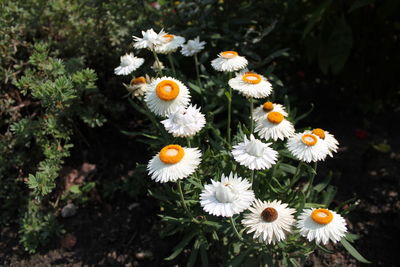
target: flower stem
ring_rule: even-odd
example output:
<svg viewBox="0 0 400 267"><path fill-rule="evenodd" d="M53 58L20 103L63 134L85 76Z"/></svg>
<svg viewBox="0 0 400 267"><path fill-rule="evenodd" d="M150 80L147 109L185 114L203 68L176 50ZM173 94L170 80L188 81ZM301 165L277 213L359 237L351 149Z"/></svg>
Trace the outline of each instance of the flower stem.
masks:
<svg viewBox="0 0 400 267"><path fill-rule="evenodd" d="M187 140L187 144L190 149L191 146L191 142L190 137L187 137L186 140Z"/></svg>
<svg viewBox="0 0 400 267"><path fill-rule="evenodd" d="M155 59L157 67L157 71L159 76L163 76L163 73L161 67L161 63L158 57L156 52L153 50L151 50Z"/></svg>
<svg viewBox="0 0 400 267"><path fill-rule="evenodd" d="M193 216L190 211L186 205L184 198L184 197L181 185L181 181L179 179L177 182L179 192L182 205L183 206L185 210L188 215L193 221L198 222Z"/></svg>
<svg viewBox="0 0 400 267"><path fill-rule="evenodd" d="M252 134L254 129L253 116L253 108L254 110L253 102L253 98L250 98L250 133Z"/></svg>
<svg viewBox="0 0 400 267"><path fill-rule="evenodd" d="M243 238L239 233L236 227L235 223L232 216L231 218L230 216L230 222L231 224L235 234L238 238L238 239L242 241L243 239Z"/></svg>
<svg viewBox="0 0 400 267"><path fill-rule="evenodd" d="M297 167L292 179L291 178L290 187L291 187L298 181L300 173L301 167L304 164L302 163L304 162L300 161Z"/></svg>
<svg viewBox="0 0 400 267"><path fill-rule="evenodd" d="M171 54L168 54L168 58L171 66L174 77L176 77L176 72L175 68Z"/></svg>
<svg viewBox="0 0 400 267"><path fill-rule="evenodd" d="M196 73L198 85L201 89L202 87L202 85L200 77L199 67L199 63L198 59L197 54L194 55L195 65Z"/></svg>
<svg viewBox="0 0 400 267"><path fill-rule="evenodd" d="M228 110L227 127L227 140L230 147L231 145L231 122L232 104L232 89L229 85L229 89L228 106ZM231 71L228 76L228 81L231 79L232 75Z"/></svg>
<svg viewBox="0 0 400 267"><path fill-rule="evenodd" d="M311 175L307 188L306 198L309 198L311 195L313 187L313 182L316 174L317 168L317 162L314 162L314 166L313 167L314 171Z"/></svg>

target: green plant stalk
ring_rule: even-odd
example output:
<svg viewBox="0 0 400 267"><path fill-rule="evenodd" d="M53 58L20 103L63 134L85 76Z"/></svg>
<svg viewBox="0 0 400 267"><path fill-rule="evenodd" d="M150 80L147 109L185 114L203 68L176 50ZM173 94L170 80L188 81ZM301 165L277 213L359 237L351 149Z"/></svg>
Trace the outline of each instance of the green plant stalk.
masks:
<svg viewBox="0 0 400 267"><path fill-rule="evenodd" d="M168 58L171 66L174 77L176 78L176 72L175 68L171 54L172 53L168 54Z"/></svg>
<svg viewBox="0 0 400 267"><path fill-rule="evenodd" d="M228 110L227 127L227 138L229 146L230 148L231 146L231 122L232 104L232 89L229 85L229 91L228 106ZM228 82L232 77L232 73L230 72L228 76Z"/></svg>
<svg viewBox="0 0 400 267"><path fill-rule="evenodd" d="M254 105L253 104L253 98L250 98L250 133L252 134L254 129L253 114Z"/></svg>
<svg viewBox="0 0 400 267"><path fill-rule="evenodd" d="M304 162L300 161L296 169L295 174L294 173L292 180L291 178L290 187L291 187L298 181L299 177L298 177L300 174L301 166L304 164L302 163Z"/></svg>
<svg viewBox="0 0 400 267"><path fill-rule="evenodd" d="M251 187L254 191L254 185L253 187L254 183L254 177L255 171L253 170L251 170L251 176L250 180L251 184Z"/></svg>
<svg viewBox="0 0 400 267"><path fill-rule="evenodd" d="M193 217L193 216L187 206L185 202L180 180L177 181L177 182L179 194L180 194L180 199L183 206L185 210L188 215L192 220L193 221L197 223L199 222Z"/></svg>
<svg viewBox="0 0 400 267"><path fill-rule="evenodd" d="M200 77L199 64L198 58L196 53L194 56L195 64L196 73L198 85L201 89L202 87L202 85Z"/></svg>
<svg viewBox="0 0 400 267"><path fill-rule="evenodd" d="M243 238L239 233L236 227L235 223L232 216L231 218L230 216L230 222L234 231L235 235L237 236L240 241L243 241Z"/></svg>
<svg viewBox="0 0 400 267"><path fill-rule="evenodd" d="M163 76L163 73L161 67L161 63L157 55L154 50L151 50L155 59L157 66L158 64L157 70L159 77Z"/></svg>
<svg viewBox="0 0 400 267"><path fill-rule="evenodd" d="M314 162L313 167L313 168L315 172L315 173L313 172L311 176L310 180L308 184L306 194L306 198L309 198L312 192L313 186L313 182L316 174L315 174L317 170L317 162Z"/></svg>
<svg viewBox="0 0 400 267"><path fill-rule="evenodd" d="M188 137L186 138L187 142L187 145L190 149L191 145L191 142L190 137Z"/></svg>

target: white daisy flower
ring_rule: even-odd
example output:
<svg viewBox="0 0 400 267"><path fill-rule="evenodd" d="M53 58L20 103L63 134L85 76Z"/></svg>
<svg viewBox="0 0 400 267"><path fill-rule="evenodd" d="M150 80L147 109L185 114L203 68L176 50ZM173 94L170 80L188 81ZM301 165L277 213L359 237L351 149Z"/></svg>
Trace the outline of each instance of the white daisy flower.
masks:
<svg viewBox="0 0 400 267"><path fill-rule="evenodd" d="M126 55L120 57L120 66L114 69L114 73L117 75L127 75L131 73L133 71L137 69L144 63L144 59L142 58L135 57L133 53L129 53L131 54L124 54Z"/></svg>
<svg viewBox="0 0 400 267"><path fill-rule="evenodd" d="M273 111L281 113L285 118L286 116L287 118L288 114L285 110L285 108L283 105L270 102L271 101L268 101L253 110L253 120L257 121L265 118L269 112Z"/></svg>
<svg viewBox="0 0 400 267"><path fill-rule="evenodd" d="M281 112L273 111L272 112L268 112L266 116L262 119L256 121L256 125L255 132L261 137L267 140L272 139L276 142L278 139L282 140L293 135L295 131L293 124L284 118L284 116Z"/></svg>
<svg viewBox="0 0 400 267"><path fill-rule="evenodd" d="M232 72L240 70L246 67L248 63L247 59L245 57L239 56L237 52L233 51L225 51L220 53L216 59L212 60L211 64L214 69L218 71L227 72Z"/></svg>
<svg viewBox="0 0 400 267"><path fill-rule="evenodd" d="M238 214L249 208L254 199L254 193L251 189L251 184L247 180L230 173L229 177L222 176L220 181L211 180L212 184L205 185L205 187L200 195L200 203L204 210L210 214L217 216L231 217L235 214Z"/></svg>
<svg viewBox="0 0 400 267"><path fill-rule="evenodd" d="M157 115L165 117L175 110L180 107L187 107L190 101L190 96L188 88L181 82L171 77L164 77L159 78L155 79L151 84L149 84L147 93L145 97L146 102L151 111Z"/></svg>
<svg viewBox="0 0 400 267"><path fill-rule="evenodd" d="M272 91L272 85L264 76L257 74L253 72L246 71L242 71L237 74L235 78L230 79L228 83L231 88L238 91L246 97L249 98L264 98L270 95Z"/></svg>
<svg viewBox="0 0 400 267"><path fill-rule="evenodd" d="M151 178L157 182L165 183L170 181L174 182L179 179L183 179L189 176L194 173L201 161L201 153L198 148L193 148L181 147L180 145L176 145L168 145L166 146L150 160L147 166L147 169Z"/></svg>
<svg viewBox="0 0 400 267"><path fill-rule="evenodd" d="M339 143L338 142L334 136L327 131L322 130L324 129L317 128L313 130L312 129L312 133L318 136L327 146L329 151L328 152L329 156L332 157L333 157L333 152L337 153Z"/></svg>
<svg viewBox="0 0 400 267"><path fill-rule="evenodd" d="M293 214L297 211L294 209L288 208L288 204L282 203L276 200L272 201L262 201L257 199L249 209L252 213L245 214L242 223L247 230L247 233L254 233L253 238L258 240L267 244L274 244L285 239L286 238L286 234L291 232L292 225L294 225L295 221Z"/></svg>
<svg viewBox="0 0 400 267"><path fill-rule="evenodd" d="M300 234L305 237L310 241L314 240L318 244L322 242L323 244L327 244L329 240L333 241L335 243L341 240L342 237L344 237L347 231L346 222L344 218L340 215L333 211L326 209L318 208L320 209L306 209L298 216L297 226L300 230Z"/></svg>
<svg viewBox="0 0 400 267"><path fill-rule="evenodd" d="M204 126L206 122L205 117L200 111L200 109L195 106L190 105L185 109L184 107L180 107L174 112L170 113L167 119L162 121L161 122L169 133L171 133L175 137L189 137L193 136L201 130Z"/></svg>
<svg viewBox="0 0 400 267"><path fill-rule="evenodd" d="M198 35L195 39L191 40L189 40L186 44L182 45L181 53L185 56L193 56L203 50L206 43L205 41L201 41L200 43L199 37Z"/></svg>
<svg viewBox="0 0 400 267"><path fill-rule="evenodd" d="M164 41L162 44L158 45L155 46L154 49L156 53L164 54L168 54L174 52L185 42L185 38L180 36L169 34L165 34L163 35Z"/></svg>
<svg viewBox="0 0 400 267"><path fill-rule="evenodd" d="M324 160L329 152L327 145L316 135L309 131L307 131L302 133L298 133L288 139L287 143L287 147L290 152L297 158L302 161L309 162L314 162Z"/></svg>
<svg viewBox="0 0 400 267"><path fill-rule="evenodd" d="M245 135L244 142L242 142L237 145L233 146L232 155L233 153L234 158L239 164L247 167L252 170L256 170L269 169L272 165L276 163L278 153L270 147L271 143L263 143L259 140L255 139L253 135L250 135L249 141Z"/></svg>
<svg viewBox="0 0 400 267"><path fill-rule="evenodd" d="M131 80L129 85L125 84L124 85L125 87L132 96L133 98L135 97L139 98L143 96L147 92L147 88L148 84L151 80L149 76L147 74L146 77L141 76L139 77L134 78Z"/></svg>
<svg viewBox="0 0 400 267"><path fill-rule="evenodd" d="M133 35L134 43L134 48L138 49L142 49L147 48L145 49L153 50L155 46L163 44L163 42L166 40L162 37L166 34L162 29L159 33L157 33L152 29L150 29L146 31L142 31L142 38L134 36Z"/></svg>

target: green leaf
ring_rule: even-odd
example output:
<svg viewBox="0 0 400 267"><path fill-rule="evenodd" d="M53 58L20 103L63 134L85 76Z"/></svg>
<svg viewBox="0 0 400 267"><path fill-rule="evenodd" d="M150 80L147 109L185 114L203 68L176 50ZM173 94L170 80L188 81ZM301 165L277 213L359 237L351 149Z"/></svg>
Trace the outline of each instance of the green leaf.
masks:
<svg viewBox="0 0 400 267"><path fill-rule="evenodd" d="M200 95L202 95L202 88L201 88L195 84L191 82L188 82L189 85L191 89L192 89L197 93Z"/></svg>
<svg viewBox="0 0 400 267"><path fill-rule="evenodd" d="M327 190L323 194L323 199L322 203L327 206L331 203L333 199L336 194L337 190L336 187L332 186L328 186Z"/></svg>
<svg viewBox="0 0 400 267"><path fill-rule="evenodd" d="M356 2L355 0L351 6L348 11L349 13L359 8L363 7L372 3L376 1L374 0L356 0Z"/></svg>
<svg viewBox="0 0 400 267"><path fill-rule="evenodd" d="M314 190L318 192L319 193L326 188L329 184L331 180L332 176L332 172L329 172L329 173L322 182L318 184L315 187L314 185Z"/></svg>
<svg viewBox="0 0 400 267"><path fill-rule="evenodd" d="M306 36L321 19L323 15L326 10L330 5L333 2L330 0L324 0L321 5L312 13L310 18L303 33L303 38Z"/></svg>
<svg viewBox="0 0 400 267"><path fill-rule="evenodd" d="M80 194L81 192L80 187L79 189L79 185L74 185L70 187L69 191L75 194Z"/></svg>
<svg viewBox="0 0 400 267"><path fill-rule="evenodd" d="M241 266L241 264L245 258L246 258L251 251L252 248L251 247L249 248L243 253L241 253L233 259L230 263L230 264L227 265L230 267L234 267Z"/></svg>
<svg viewBox="0 0 400 267"><path fill-rule="evenodd" d="M209 265L208 256L203 242L203 246L202 244L200 248L200 253L202 264L203 267L208 267Z"/></svg>
<svg viewBox="0 0 400 267"><path fill-rule="evenodd" d="M342 238L340 241L344 247L354 258L363 263L367 263L367 264L371 263L371 262L364 258L345 238Z"/></svg>
<svg viewBox="0 0 400 267"><path fill-rule="evenodd" d="M197 258L200 246L200 241L201 240L197 239L194 244L193 249L189 258L187 265L187 267L191 267L195 265Z"/></svg>
<svg viewBox="0 0 400 267"><path fill-rule="evenodd" d="M350 242L354 242L356 240L360 238L360 236L355 234L347 233L345 236L346 240Z"/></svg>
<svg viewBox="0 0 400 267"><path fill-rule="evenodd" d="M166 260L172 260L178 256L188 244L193 238L193 237L197 235L199 233L196 231L192 232L191 232L184 237L181 241L173 250L173 253L168 257L164 259Z"/></svg>

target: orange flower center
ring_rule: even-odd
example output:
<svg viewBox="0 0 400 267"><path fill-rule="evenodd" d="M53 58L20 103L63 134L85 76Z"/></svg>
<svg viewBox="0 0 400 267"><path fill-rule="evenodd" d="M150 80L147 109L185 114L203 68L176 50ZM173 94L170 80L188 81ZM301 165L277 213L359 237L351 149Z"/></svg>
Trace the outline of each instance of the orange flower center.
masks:
<svg viewBox="0 0 400 267"><path fill-rule="evenodd" d="M253 84L257 84L261 82L261 76L255 73L247 72L249 73L247 73L242 76L242 80L247 83Z"/></svg>
<svg viewBox="0 0 400 267"><path fill-rule="evenodd" d="M173 40L174 39L174 35L170 34L166 34L162 36L166 39L166 42L169 42Z"/></svg>
<svg viewBox="0 0 400 267"><path fill-rule="evenodd" d="M325 209L319 208L321 209L316 209L311 213L311 217L313 221L319 224L326 224L330 223L333 219L333 215L332 212L327 209Z"/></svg>
<svg viewBox="0 0 400 267"><path fill-rule="evenodd" d="M270 101L266 102L263 104L263 110L267 112L272 111L274 107L272 102L268 102Z"/></svg>
<svg viewBox="0 0 400 267"><path fill-rule="evenodd" d="M175 82L171 80L164 80L160 82L159 82L156 87L156 93L159 98L165 101L170 101L174 99L178 96L180 90L178 84Z"/></svg>
<svg viewBox="0 0 400 267"><path fill-rule="evenodd" d="M275 124L279 124L284 118L284 117L281 113L277 112L272 112L274 111L270 112L269 112L267 116L268 121Z"/></svg>
<svg viewBox="0 0 400 267"><path fill-rule="evenodd" d="M221 52L220 54L223 58L230 59L235 57L238 56L238 53L234 51L223 51L225 52Z"/></svg>
<svg viewBox="0 0 400 267"><path fill-rule="evenodd" d="M145 83L147 83L145 78L142 76L140 77L138 77L131 80L130 84L133 85Z"/></svg>
<svg viewBox="0 0 400 267"><path fill-rule="evenodd" d="M316 144L317 142L317 137L311 134L304 134L301 139L303 143L307 145L308 146L312 146Z"/></svg>
<svg viewBox="0 0 400 267"><path fill-rule="evenodd" d="M275 208L269 207L263 210L261 214L261 218L266 222L271 222L275 221L278 217L278 213Z"/></svg>
<svg viewBox="0 0 400 267"><path fill-rule="evenodd" d="M184 151L182 147L180 145L176 145L172 144L173 145L168 145L166 146L162 149L161 150L159 154L159 157L162 162L168 164L173 164L177 163L181 161L184 155Z"/></svg>
<svg viewBox="0 0 400 267"><path fill-rule="evenodd" d="M325 139L325 131L323 129L317 128L313 130L312 133L320 137L321 139Z"/></svg>

